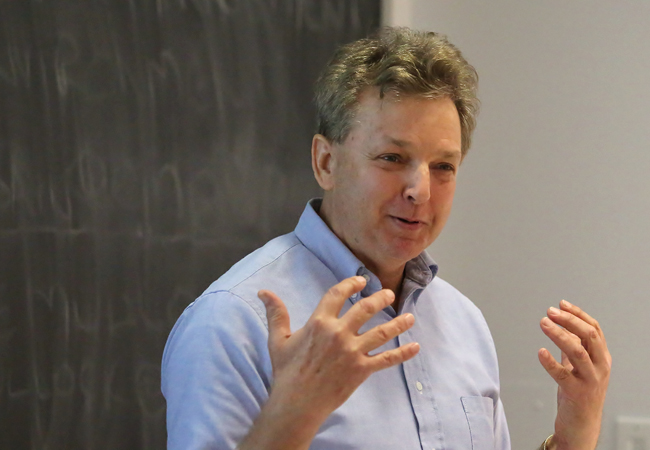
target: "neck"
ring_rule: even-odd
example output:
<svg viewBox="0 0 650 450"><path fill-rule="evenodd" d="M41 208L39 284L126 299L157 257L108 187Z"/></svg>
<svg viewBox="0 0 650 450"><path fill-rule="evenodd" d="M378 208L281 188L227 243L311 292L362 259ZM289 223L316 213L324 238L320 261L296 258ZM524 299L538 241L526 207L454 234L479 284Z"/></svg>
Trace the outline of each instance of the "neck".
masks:
<svg viewBox="0 0 650 450"><path fill-rule="evenodd" d="M367 268L378 277L384 289L389 289L393 291L395 295L395 299L392 305L395 311L399 313L400 299L405 265L389 270L384 269L367 264L364 262Z"/></svg>
<svg viewBox="0 0 650 450"><path fill-rule="evenodd" d="M391 270L387 270L383 268L380 268L362 261L370 271L376 275L380 279L383 289L390 289L397 294L397 291L401 289L402 282L404 274L404 264L400 267Z"/></svg>
<svg viewBox="0 0 650 450"><path fill-rule="evenodd" d="M385 264L379 265L368 255L363 252L363 249L355 249L350 246L332 219L336 215L332 212L333 207L329 201L329 196L325 194L320 207L317 212L321 218L328 226L368 269L379 278L382 288L392 290L395 295L395 299L393 307L397 313L399 309L400 298L404 273L405 263L396 263L395 265Z"/></svg>

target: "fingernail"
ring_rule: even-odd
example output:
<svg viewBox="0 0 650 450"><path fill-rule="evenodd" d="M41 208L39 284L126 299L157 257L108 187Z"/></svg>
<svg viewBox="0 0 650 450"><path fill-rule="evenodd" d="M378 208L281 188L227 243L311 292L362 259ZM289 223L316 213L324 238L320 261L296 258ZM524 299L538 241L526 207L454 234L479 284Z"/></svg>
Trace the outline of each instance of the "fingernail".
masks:
<svg viewBox="0 0 650 450"><path fill-rule="evenodd" d="M550 307L549 310L549 314L552 315L558 315L560 314L560 310L554 307Z"/></svg>
<svg viewBox="0 0 650 450"><path fill-rule="evenodd" d="M366 283L366 279L364 277L360 276L356 276L355 278L357 282L360 282L365 284Z"/></svg>
<svg viewBox="0 0 650 450"><path fill-rule="evenodd" d="M408 326L410 326L414 324L415 320L413 315L409 313L408 313L406 314L405 315L405 320Z"/></svg>
<svg viewBox="0 0 650 450"><path fill-rule="evenodd" d="M565 300L561 300L560 305L567 308L573 306L572 304Z"/></svg>
<svg viewBox="0 0 650 450"><path fill-rule="evenodd" d="M550 327L554 324L553 323L548 317L543 317L545 318L542 318L541 322L543 326Z"/></svg>

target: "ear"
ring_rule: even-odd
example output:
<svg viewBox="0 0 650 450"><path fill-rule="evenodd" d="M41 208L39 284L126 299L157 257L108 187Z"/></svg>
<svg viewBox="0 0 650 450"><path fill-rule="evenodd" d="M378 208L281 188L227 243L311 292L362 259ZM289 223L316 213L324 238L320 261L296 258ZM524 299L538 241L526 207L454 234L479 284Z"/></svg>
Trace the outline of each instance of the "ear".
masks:
<svg viewBox="0 0 650 450"><path fill-rule="evenodd" d="M327 138L320 134L317 134L313 137L311 150L312 162L312 168L316 179L321 188L327 191L332 189L334 185L334 174L335 159L333 154L334 146Z"/></svg>

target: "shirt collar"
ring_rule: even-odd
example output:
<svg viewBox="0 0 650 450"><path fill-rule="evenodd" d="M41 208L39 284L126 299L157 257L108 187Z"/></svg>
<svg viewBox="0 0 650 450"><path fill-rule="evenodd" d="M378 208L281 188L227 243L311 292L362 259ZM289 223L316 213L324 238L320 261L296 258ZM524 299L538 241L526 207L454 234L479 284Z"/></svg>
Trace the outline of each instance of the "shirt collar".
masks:
<svg viewBox="0 0 650 450"><path fill-rule="evenodd" d="M300 241L331 270L338 282L356 275L364 276L367 280L367 284L361 293L363 297L373 294L382 288L381 283L377 277L364 266L361 262L351 251L333 232L321 218L318 214L322 201L319 197L308 202L295 229L295 234ZM437 273L438 267L435 262L424 250L420 255L407 262L405 269L405 278L411 280L422 287L426 287L433 279Z"/></svg>

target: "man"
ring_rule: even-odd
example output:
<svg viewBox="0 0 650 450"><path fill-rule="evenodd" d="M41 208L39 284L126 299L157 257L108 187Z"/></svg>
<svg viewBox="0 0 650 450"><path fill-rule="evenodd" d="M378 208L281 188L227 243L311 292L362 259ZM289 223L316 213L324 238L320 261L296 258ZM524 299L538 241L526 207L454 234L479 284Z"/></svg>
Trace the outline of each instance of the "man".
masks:
<svg viewBox="0 0 650 450"><path fill-rule="evenodd" d="M276 449L510 449L510 440L500 395L496 352L487 326L479 310L453 287L436 277L437 266L424 251L440 233L450 213L458 170L468 149L475 122L477 75L458 50L439 35L402 29L384 29L377 37L357 41L340 49L323 73L316 89L319 129L312 142L312 168L325 196L309 202L294 232L273 240L232 267L183 313L170 335L163 359L162 389L168 403L168 448ZM550 308L541 329L565 353L561 365L543 348L538 355L541 363L559 385L558 410L554 433L542 446L550 449L593 450L596 444L611 363L603 334L596 321L578 308L563 302L560 309Z"/></svg>

